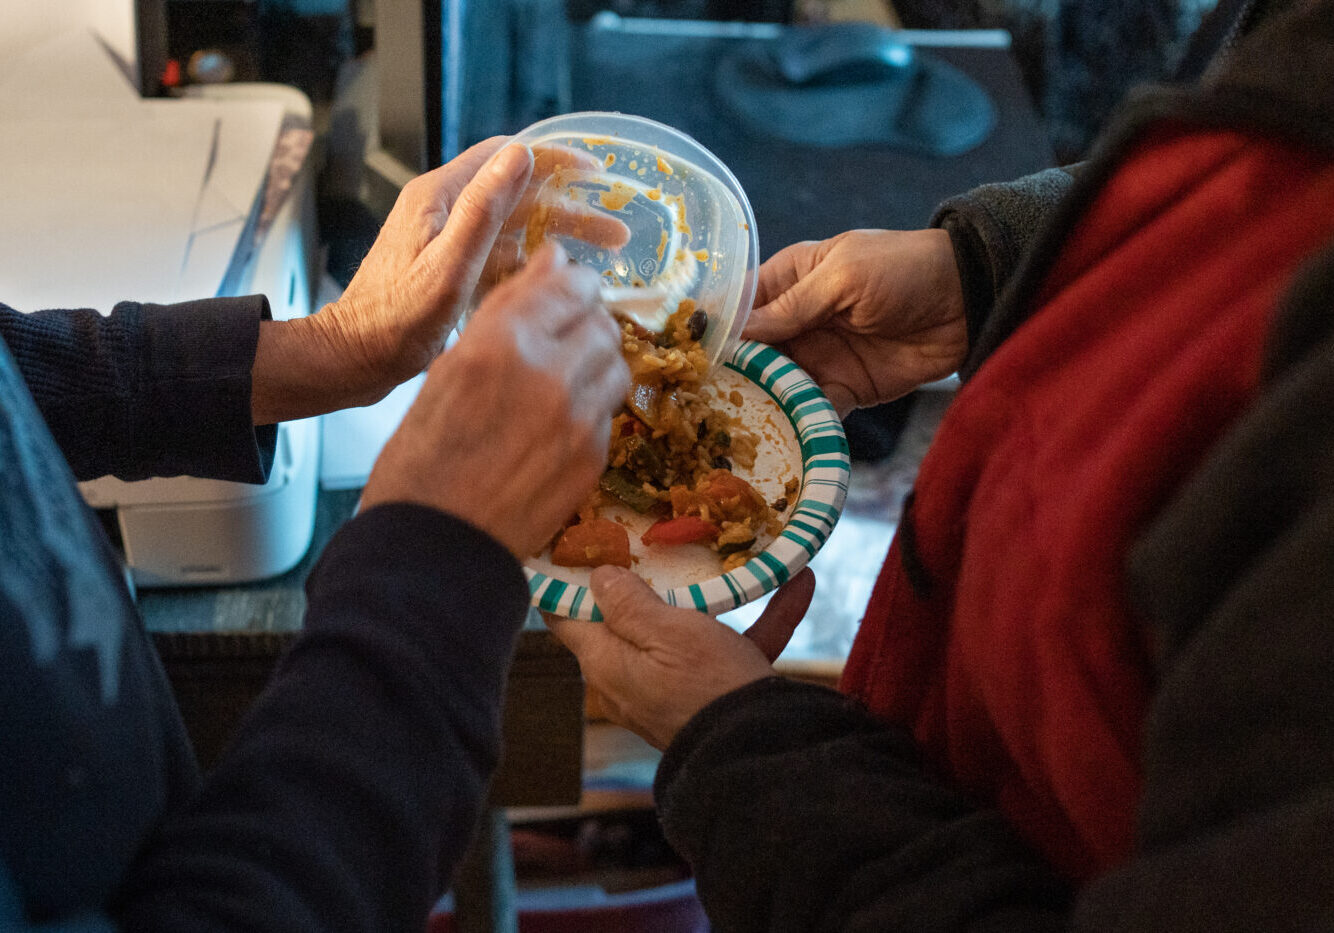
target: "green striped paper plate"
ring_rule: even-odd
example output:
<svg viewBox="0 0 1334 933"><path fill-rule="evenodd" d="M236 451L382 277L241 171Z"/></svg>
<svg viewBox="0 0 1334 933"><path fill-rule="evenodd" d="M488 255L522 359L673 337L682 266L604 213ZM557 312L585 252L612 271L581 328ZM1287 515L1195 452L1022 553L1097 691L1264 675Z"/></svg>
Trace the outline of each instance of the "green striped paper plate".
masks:
<svg viewBox="0 0 1334 933"><path fill-rule="evenodd" d="M799 501L790 509L784 530L761 552L733 572L659 592L669 604L695 608L714 615L739 607L777 588L808 563L826 541L842 512L850 476L849 452L841 421L823 393L798 365L770 346L744 340L724 364L765 390L792 424L800 449L802 480ZM599 621L603 618L587 587L526 567L532 604L542 611L569 618Z"/></svg>

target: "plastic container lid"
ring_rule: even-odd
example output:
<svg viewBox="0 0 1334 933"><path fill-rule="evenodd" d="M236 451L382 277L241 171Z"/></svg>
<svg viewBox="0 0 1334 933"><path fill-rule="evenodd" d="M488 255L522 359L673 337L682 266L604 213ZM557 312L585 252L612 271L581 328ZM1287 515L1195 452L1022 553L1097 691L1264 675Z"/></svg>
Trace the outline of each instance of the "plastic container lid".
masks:
<svg viewBox="0 0 1334 933"><path fill-rule="evenodd" d="M676 129L642 117L612 112L575 112L537 122L516 135L513 142L529 145L537 155L534 208L500 235L511 242L497 245L522 261L546 239L558 240L573 259L602 274L604 301L654 330L687 298L706 313L709 322L701 341L713 366L730 357L738 343L755 295L758 263L758 239L753 213L746 195L730 170L698 142ZM629 229L629 242L616 249L588 241L590 225L579 221L577 214L596 212L619 220ZM557 158L542 158L547 149Z"/></svg>

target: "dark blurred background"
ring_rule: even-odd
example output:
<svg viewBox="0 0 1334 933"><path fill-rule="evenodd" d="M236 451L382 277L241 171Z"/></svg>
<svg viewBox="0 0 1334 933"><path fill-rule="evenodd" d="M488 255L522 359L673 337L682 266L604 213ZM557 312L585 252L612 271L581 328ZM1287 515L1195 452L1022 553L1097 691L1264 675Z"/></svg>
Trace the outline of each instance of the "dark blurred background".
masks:
<svg viewBox="0 0 1334 933"><path fill-rule="evenodd" d="M606 11L629 17L789 23L815 23L859 18L914 29L1002 28L1011 33L1015 59L1059 161L1078 160L1110 111L1131 85L1168 74L1187 37L1215 0L940 0L566 0L565 13L576 22ZM236 80L272 80L299 86L318 104L331 101L342 64L374 48L376 13L403 5L396 0L167 0L171 56L184 67L199 49L220 49L234 59Z"/></svg>
<svg viewBox="0 0 1334 933"><path fill-rule="evenodd" d="M1082 158L1118 100L1135 84L1169 76L1187 38L1214 0L764 0L143 0L161 8L165 22L164 92L191 81L270 81L293 85L310 96L316 115L320 233L332 287L346 286L406 175L438 163L485 135L515 131L540 118L569 109L618 109L655 117L693 134L734 170L755 207L763 258L794 240L822 238L852 227L921 227L939 199L985 181L997 181ZM1010 34L1009 51L944 48L931 52L985 84L1001 112L997 128L977 150L956 159L918 159L879 145L820 150L746 132L719 106L709 74L731 49L790 28L848 21L913 30L1000 29ZM914 400L910 398L852 415L846 424L855 459L876 460L889 456ZM686 24L667 35L645 35L632 24L657 20Z"/></svg>

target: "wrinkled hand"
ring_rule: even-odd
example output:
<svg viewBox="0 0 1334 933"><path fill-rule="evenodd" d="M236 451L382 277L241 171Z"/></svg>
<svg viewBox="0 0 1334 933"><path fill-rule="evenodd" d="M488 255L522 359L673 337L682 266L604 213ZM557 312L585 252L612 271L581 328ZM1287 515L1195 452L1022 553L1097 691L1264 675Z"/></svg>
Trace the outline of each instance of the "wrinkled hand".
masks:
<svg viewBox="0 0 1334 933"><path fill-rule="evenodd" d="M948 233L940 229L909 231L853 230L823 241L800 242L778 252L760 267L756 299L743 336L779 346L819 384L842 416L852 409L894 400L922 384L951 375L962 363L968 346L961 283Z"/></svg>
<svg viewBox="0 0 1334 933"><path fill-rule="evenodd" d="M443 349L445 340L470 299L501 226L520 202L532 169L533 156L525 146L505 146L505 137L496 137L473 146L447 164L413 179L404 187L379 234L342 296L311 319L345 358L350 371L349 380L365 384L363 404L378 399L399 383L422 371Z"/></svg>
<svg viewBox="0 0 1334 933"><path fill-rule="evenodd" d="M547 617L552 633L575 653L586 681L600 694L612 721L631 729L656 747L665 748L692 717L716 698L775 673L772 663L786 645L810 603L816 580L806 568L773 595L761 616L744 635L700 612L666 605L634 572L606 565L593 571L590 586L606 621L597 623Z"/></svg>
<svg viewBox="0 0 1334 933"><path fill-rule="evenodd" d="M521 561L540 549L558 530L594 486L606 463L611 418L630 387L629 372L621 356L619 330L598 300L599 277L590 270L570 265L560 247L546 246L521 271L493 291L477 309L457 344L432 363L419 395L376 462L361 498L363 509L384 502L412 502L432 506L461 517L495 537Z"/></svg>

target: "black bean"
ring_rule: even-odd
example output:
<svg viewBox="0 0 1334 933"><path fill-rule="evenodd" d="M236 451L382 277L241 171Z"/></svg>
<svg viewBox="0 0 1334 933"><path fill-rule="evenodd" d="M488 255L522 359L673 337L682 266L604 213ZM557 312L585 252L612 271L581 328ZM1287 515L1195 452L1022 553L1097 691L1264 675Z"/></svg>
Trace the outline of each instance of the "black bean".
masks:
<svg viewBox="0 0 1334 933"><path fill-rule="evenodd" d="M697 309L691 314L686 323L689 336L694 340L699 341L704 334L707 327L708 321L706 313L701 309Z"/></svg>
<svg viewBox="0 0 1334 933"><path fill-rule="evenodd" d="M729 459L720 455L712 458L712 463L715 468L730 470L732 469L732 465Z"/></svg>
<svg viewBox="0 0 1334 933"><path fill-rule="evenodd" d="M771 504L772 509L777 512L782 512L787 508L788 504L786 497L780 497Z"/></svg>

